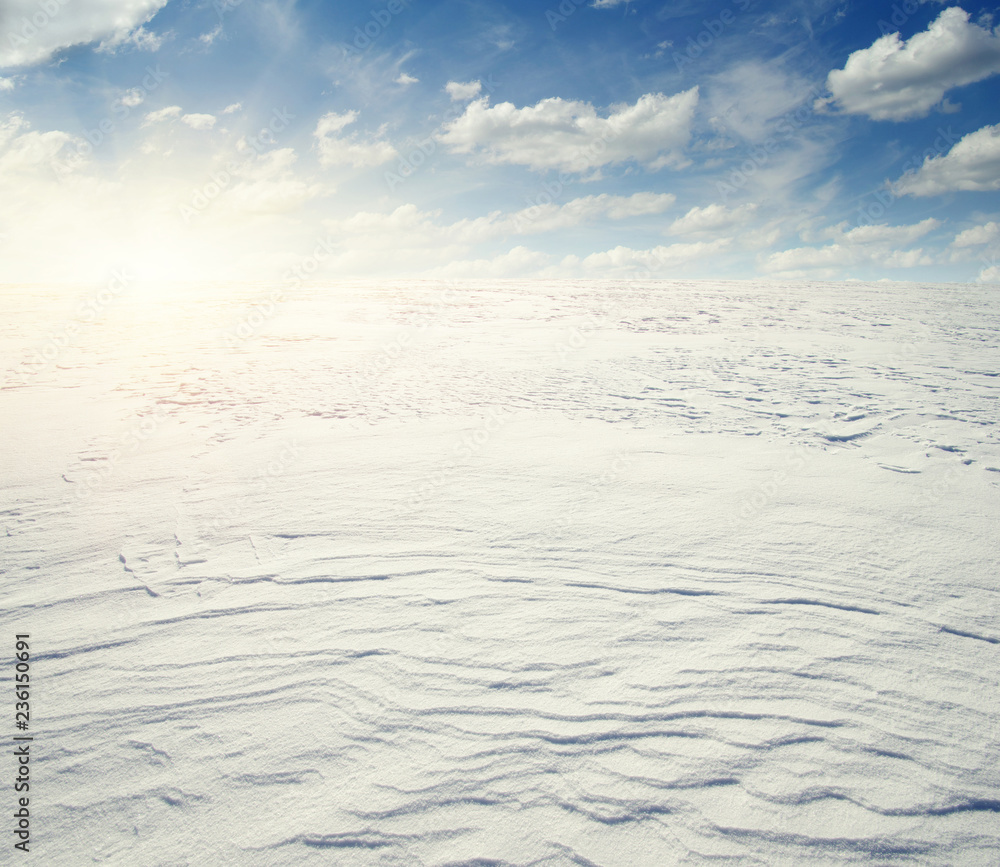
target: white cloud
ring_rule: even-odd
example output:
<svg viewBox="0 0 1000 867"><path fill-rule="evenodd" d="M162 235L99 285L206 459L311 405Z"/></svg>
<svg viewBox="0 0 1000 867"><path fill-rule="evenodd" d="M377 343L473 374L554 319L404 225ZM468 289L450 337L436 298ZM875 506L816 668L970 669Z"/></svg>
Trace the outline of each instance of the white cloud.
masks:
<svg viewBox="0 0 1000 867"><path fill-rule="evenodd" d="M222 110L221 114L229 114L234 113L241 110L243 106L241 102L237 102L227 106Z"/></svg>
<svg viewBox="0 0 1000 867"><path fill-rule="evenodd" d="M347 139L336 137L338 133L357 119L358 113L352 110L341 115L331 111L321 117L313 134L315 139L321 165L328 167L339 165L350 165L354 167L368 167L380 165L397 157L398 153L394 147L386 141L377 138L361 141L356 134Z"/></svg>
<svg viewBox="0 0 1000 867"><path fill-rule="evenodd" d="M472 102L461 116L446 124L439 138L453 154L479 153L487 163L525 165L537 170L559 169L571 172L582 172L635 159L653 171L665 166L682 167L688 163L682 152L690 137L691 122L699 98L696 87L669 97L659 93L644 94L634 105L614 106L607 118L600 117L590 103L551 97L520 109L507 102L491 107L486 96Z"/></svg>
<svg viewBox="0 0 1000 867"><path fill-rule="evenodd" d="M603 194L573 199L560 206L553 203L532 206L510 214L495 212L487 216L457 222L446 229L450 238L467 243L477 242L497 236L544 233L577 226L605 217L612 220L620 220L632 217L662 213L676 201L672 194L638 193L628 197Z"/></svg>
<svg viewBox="0 0 1000 867"><path fill-rule="evenodd" d="M823 233L825 237L852 245L859 244L888 244L896 246L913 242L941 225L940 221L933 218L927 218L918 223L900 226L892 226L885 224L863 225L847 230L845 222L829 228Z"/></svg>
<svg viewBox="0 0 1000 867"><path fill-rule="evenodd" d="M870 47L851 53L843 69L832 70L828 75L827 86L832 95L830 99L818 101L820 106L834 104L847 113L868 115L871 119L899 121L927 115L934 106L939 104L948 90L979 81L1000 72L1000 29L992 30L970 23L968 13L956 5L942 11L937 19L924 31L904 41L897 32L883 36Z"/></svg>
<svg viewBox="0 0 1000 867"><path fill-rule="evenodd" d="M207 130L214 127L216 120L215 116L208 114L192 113L181 116L181 121L195 130Z"/></svg>
<svg viewBox="0 0 1000 867"><path fill-rule="evenodd" d="M1000 124L991 126L986 126L965 136L953 146L947 154L935 157L928 157L916 173L905 175L891 187L897 195L929 196L954 191L1000 191Z"/></svg>
<svg viewBox="0 0 1000 867"><path fill-rule="evenodd" d="M514 235L537 234L575 227L604 217L613 220L661 213L675 203L674 195L644 192L625 197L605 194L577 198L560 205L552 204L531 206L513 213L494 212L486 216L462 220L449 224L435 223L438 211L420 211L415 204L401 205L389 214L360 212L345 220L326 222L330 229L340 237L372 236L387 245L398 246L400 235L405 235L407 244L422 246L453 244L469 246L493 239Z"/></svg>
<svg viewBox="0 0 1000 867"><path fill-rule="evenodd" d="M993 283L1000 284L1000 265L989 265L980 271L976 279L979 283Z"/></svg>
<svg viewBox="0 0 1000 867"><path fill-rule="evenodd" d="M401 72L399 76L394 81L398 84L406 86L419 82L419 79L404 72Z"/></svg>
<svg viewBox="0 0 1000 867"><path fill-rule="evenodd" d="M122 105L129 108L133 108L139 105L144 101L146 93L144 89L140 88L134 88L125 92L118 101Z"/></svg>
<svg viewBox="0 0 1000 867"><path fill-rule="evenodd" d="M523 234L544 232L573 227L603 217L613 220L620 220L636 216L659 214L674 204L676 197L671 194L660 194L644 192L625 197L605 194L581 197L571 200L560 206L553 203L532 206L507 215L496 213L486 217L454 224L456 228L467 226L486 231L487 235L498 234Z"/></svg>
<svg viewBox="0 0 1000 867"><path fill-rule="evenodd" d="M753 202L734 208L728 208L720 204L712 204L705 207L693 207L683 216L673 221L669 229L669 233L681 235L710 233L746 224L755 215L758 206Z"/></svg>
<svg viewBox="0 0 1000 867"><path fill-rule="evenodd" d="M142 28L169 0L55 0L44 7L35 0L4 0L0 20L0 68L26 66L43 62L64 48L101 41L108 48L130 43L137 47L152 48L158 45L160 39Z"/></svg>
<svg viewBox="0 0 1000 867"><path fill-rule="evenodd" d="M711 241L701 241L658 246L647 250L638 250L623 246L619 246L607 251L595 253L584 257L582 264L586 271L616 274L633 274L637 272L646 272L652 274L669 274L674 269L700 261L707 263L707 259L728 247L729 239L722 238Z"/></svg>
<svg viewBox="0 0 1000 867"><path fill-rule="evenodd" d="M800 247L772 253L764 259L763 267L766 272L793 276L815 269L822 269L824 276L835 276L844 267L860 265L873 265L881 267L903 268L933 264L933 260L920 249L902 250L901 246L912 243L941 225L939 220L928 218L918 223L901 226L877 225L856 227L848 230L843 223L827 229L823 234L835 242L824 247Z"/></svg>
<svg viewBox="0 0 1000 867"><path fill-rule="evenodd" d="M142 126L146 126L166 120L170 118L177 118L181 116L182 110L181 106L173 105L148 113L142 122Z"/></svg>
<svg viewBox="0 0 1000 867"><path fill-rule="evenodd" d="M813 83L769 62L751 58L736 62L708 78L703 101L709 114L708 124L721 137L711 145L719 149L737 146L733 137L759 143L770 135L785 140L796 135L812 113L811 101L823 91Z"/></svg>
<svg viewBox="0 0 1000 867"><path fill-rule="evenodd" d="M149 32L141 26L130 32L118 32L100 43L97 50L101 52L113 53L122 48L131 47L136 50L157 51L163 45L164 36Z"/></svg>
<svg viewBox="0 0 1000 867"><path fill-rule="evenodd" d="M27 129L28 123L20 112L14 112L7 115L7 117L0 120L0 148L2 148L18 134L23 129Z"/></svg>
<svg viewBox="0 0 1000 867"><path fill-rule="evenodd" d="M51 174L64 147L75 142L74 137L62 131L39 132L31 130L26 130L19 135L7 137L7 145L0 157L0 176L15 177L20 174L26 176L40 172ZM22 125L14 129L25 129Z"/></svg>
<svg viewBox="0 0 1000 867"><path fill-rule="evenodd" d="M11 91L15 88L16 83L14 78L10 77L0 77L0 92Z"/></svg>
<svg viewBox="0 0 1000 867"><path fill-rule="evenodd" d="M516 246L506 253L490 258L483 258L471 260L455 260L437 268L430 269L427 273L427 277L442 278L502 278L536 273L551 260L549 255L531 250L522 246Z"/></svg>
<svg viewBox="0 0 1000 867"><path fill-rule="evenodd" d="M660 213L674 203L674 195L643 192L628 196L600 195L579 197L560 205L535 206L512 212L497 211L478 217L443 223L440 210L424 211L413 203L402 205L387 213L361 211L346 219L326 220L322 224L331 237L336 239L340 249L331 260L331 267L344 273L422 273L430 269L437 276L501 276L530 270L541 275L538 269L550 262L548 254L534 253L520 246L500 256L495 256L495 244L508 239L571 230L581 225L623 220Z"/></svg>
<svg viewBox="0 0 1000 867"><path fill-rule="evenodd" d="M180 137L168 161L157 152L144 153L140 142L131 152L123 141L118 162L86 157L87 142L61 130L32 130L20 114L0 118L0 223L8 234L5 245L19 254L0 257L0 280L97 280L116 267L125 267L139 275L198 277L267 274L276 278L315 244L315 216L307 224L303 216L311 201L330 189L294 168L295 153L289 147L243 158L236 153L232 139L209 144L203 137ZM58 239L58 256L52 256L54 237Z"/></svg>
<svg viewBox="0 0 1000 867"><path fill-rule="evenodd" d="M467 101L477 97L483 87L479 80L465 83L454 81L450 81L444 86L452 101Z"/></svg>
<svg viewBox="0 0 1000 867"><path fill-rule="evenodd" d="M968 247L985 245L1000 241L1000 223L991 221L984 224L963 231L956 236L952 243L953 247Z"/></svg>
<svg viewBox="0 0 1000 867"><path fill-rule="evenodd" d="M341 115L334 112L330 112L322 116L319 120L314 135L318 137L328 135L339 132L347 126L355 122L358 116L358 111L351 110Z"/></svg>
<svg viewBox="0 0 1000 867"><path fill-rule="evenodd" d="M623 219L627 217L644 215L659 214L675 203L676 197L671 194L660 194L649 192L640 192L627 197L603 194L596 196L590 196L573 201L591 201L605 203L607 215L612 219ZM573 202L568 202L566 207L572 206Z"/></svg>
<svg viewBox="0 0 1000 867"><path fill-rule="evenodd" d="M214 29L199 36L199 41L206 46L211 46L223 32L223 27L220 22Z"/></svg>
<svg viewBox="0 0 1000 867"><path fill-rule="evenodd" d="M294 212L323 191L320 186L295 175L291 170L298 157L292 148L280 148L262 154L242 164L235 173L239 181L226 191L214 215L221 222L233 214L244 215L249 214L266 215L283 214Z"/></svg>
<svg viewBox="0 0 1000 867"><path fill-rule="evenodd" d="M612 8L623 4L627 4L631 2L631 0L595 0L592 4L593 8Z"/></svg>

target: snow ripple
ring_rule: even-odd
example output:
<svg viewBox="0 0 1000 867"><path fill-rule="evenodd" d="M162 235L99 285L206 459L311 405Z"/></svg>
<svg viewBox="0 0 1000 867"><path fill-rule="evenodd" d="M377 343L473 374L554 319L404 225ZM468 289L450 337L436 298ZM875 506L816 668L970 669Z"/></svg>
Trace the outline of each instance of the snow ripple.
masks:
<svg viewBox="0 0 1000 867"><path fill-rule="evenodd" d="M305 291L239 350L218 340L246 299L212 297L114 310L50 369L0 388L12 458L4 470L3 625L32 633L37 722L38 848L61 864L601 865L733 864L996 864L1000 819L996 517L1000 501L996 344L1000 315L984 287L786 286L744 284L485 284L457 287L443 306L434 284ZM11 367L39 311L10 300ZM619 320L584 328L618 291L629 293Z"/></svg>

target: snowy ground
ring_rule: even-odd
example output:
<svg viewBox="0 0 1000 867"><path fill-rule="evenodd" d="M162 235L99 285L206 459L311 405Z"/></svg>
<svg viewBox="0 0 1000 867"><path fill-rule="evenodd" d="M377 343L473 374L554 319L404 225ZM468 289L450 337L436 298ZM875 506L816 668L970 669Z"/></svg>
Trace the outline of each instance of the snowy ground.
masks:
<svg viewBox="0 0 1000 867"><path fill-rule="evenodd" d="M253 312L272 287L204 287L197 292L2 289L2 624L1 641L29 631L34 645L32 839L36 864L405 865L997 864L1000 841L1000 368L998 291L984 286L544 283L439 284L414 282L296 290L267 317ZM94 321L78 308L96 297Z"/></svg>

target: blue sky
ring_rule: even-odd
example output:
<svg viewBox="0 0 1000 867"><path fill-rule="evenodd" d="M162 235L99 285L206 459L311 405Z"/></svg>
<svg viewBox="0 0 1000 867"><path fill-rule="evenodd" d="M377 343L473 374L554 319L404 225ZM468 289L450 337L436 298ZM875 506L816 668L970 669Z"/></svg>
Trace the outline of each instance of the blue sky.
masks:
<svg viewBox="0 0 1000 867"><path fill-rule="evenodd" d="M498 2L191 0L7 0L0 18L0 281L93 280L121 267L148 279L274 279L302 267L311 277L464 277L877 279L1000 282L1000 32L996 5L909 0L892 3L742 0L711 2Z"/></svg>

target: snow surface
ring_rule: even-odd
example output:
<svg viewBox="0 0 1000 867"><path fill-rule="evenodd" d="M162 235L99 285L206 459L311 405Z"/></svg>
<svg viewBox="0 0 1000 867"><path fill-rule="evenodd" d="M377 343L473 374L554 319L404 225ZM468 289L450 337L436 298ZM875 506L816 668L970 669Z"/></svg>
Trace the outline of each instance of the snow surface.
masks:
<svg viewBox="0 0 1000 867"><path fill-rule="evenodd" d="M5 286L2 334L2 640L32 634L32 843L37 864L359 865L1000 864L1000 625L997 621L1000 495L1000 309L995 288L974 285L506 282L453 284L414 281L299 288L264 316L272 286L132 287L100 302L92 323L77 312L93 292Z"/></svg>

